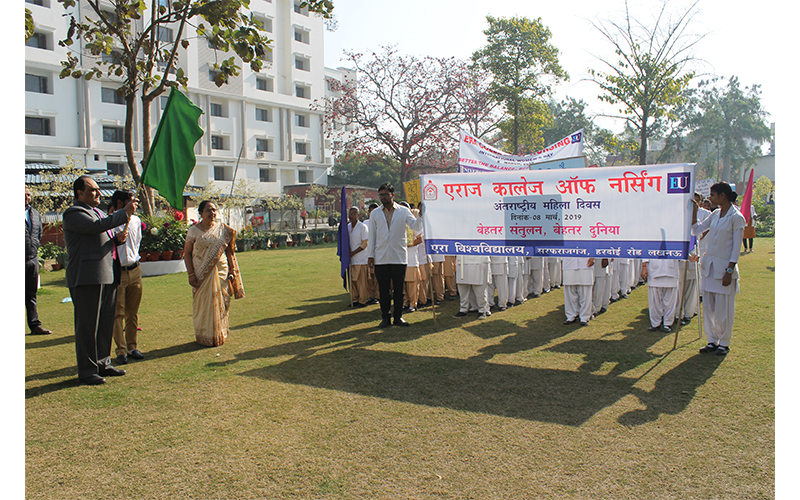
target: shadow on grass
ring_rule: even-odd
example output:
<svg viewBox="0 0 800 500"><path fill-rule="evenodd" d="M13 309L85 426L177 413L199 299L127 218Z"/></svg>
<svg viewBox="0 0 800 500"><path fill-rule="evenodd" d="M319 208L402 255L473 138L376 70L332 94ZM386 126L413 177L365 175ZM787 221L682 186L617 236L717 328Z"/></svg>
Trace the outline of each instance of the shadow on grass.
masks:
<svg viewBox="0 0 800 500"><path fill-rule="evenodd" d="M307 300L298 305L284 309L288 311L296 310L296 313L273 317L269 317L247 323L239 324L230 328L232 330L238 330L256 327L290 323L309 317L309 316L316 317L337 312L341 312L342 308L346 307L342 302L342 294L325 297L320 297Z"/></svg>
<svg viewBox="0 0 800 500"><path fill-rule="evenodd" d="M77 366L71 366L46 372L36 373L25 377L25 383L39 380L60 379L66 377L71 377L71 380L56 382L31 388L26 388L26 399L38 396L58 390L76 386L79 384L77 377ZM176 355L204 349L206 348L194 342L187 342L187 343L147 352L144 360L134 362L136 363L146 363L147 361ZM74 340L71 337L67 337L68 340Z"/></svg>
<svg viewBox="0 0 800 500"><path fill-rule="evenodd" d="M683 411L693 399L698 388L706 383L723 361L725 357L706 354L696 354L657 379L655 386L652 391L643 391L634 387L632 392L647 408L629 411L618 418L618 422L623 425L630 426L642 425L657 420L660 415L665 414L676 415Z"/></svg>
<svg viewBox="0 0 800 500"><path fill-rule="evenodd" d="M64 344L74 343L74 335L64 335L66 336L53 337L49 337L45 339L39 341L33 342L35 341L26 342L25 347L26 350L30 349L34 349L51 347ZM36 336L30 335L34 337L42 338L44 336Z"/></svg>
<svg viewBox="0 0 800 500"><path fill-rule="evenodd" d="M596 413L630 393L635 380L616 377L598 376L582 372L530 368L469 360L411 355L397 352L377 351L360 348L349 348L307 357L298 357L279 364L249 371L242 375L286 383L297 384L428 406L438 407L574 426L583 424Z"/></svg>

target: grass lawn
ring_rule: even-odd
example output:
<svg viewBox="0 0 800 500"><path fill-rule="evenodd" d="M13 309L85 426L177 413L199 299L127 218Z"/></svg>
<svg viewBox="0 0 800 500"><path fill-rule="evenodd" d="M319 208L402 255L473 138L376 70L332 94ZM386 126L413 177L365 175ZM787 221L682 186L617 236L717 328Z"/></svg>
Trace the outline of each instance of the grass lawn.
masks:
<svg viewBox="0 0 800 500"><path fill-rule="evenodd" d="M378 305L352 311L339 277L335 245L239 253L247 298L232 303L230 336L222 347L206 348L195 344L191 316L191 293L185 274L145 278L139 344L147 359L124 366L128 373L96 388L77 385L71 304L60 301L69 296L62 271L43 273L39 299L40 315L53 336L25 336L25 497L32 499L495 499L571 498L614 499L774 498L775 492L775 240L758 238L753 252L740 257L741 285L730 355L700 355L697 318L679 332L677 349L672 350L674 334L647 333L647 289L640 287L586 327L564 326L563 292L559 289L484 320L451 318L458 308L454 300L436 308L435 324L429 308L405 316L412 327L377 330L380 316Z"/></svg>

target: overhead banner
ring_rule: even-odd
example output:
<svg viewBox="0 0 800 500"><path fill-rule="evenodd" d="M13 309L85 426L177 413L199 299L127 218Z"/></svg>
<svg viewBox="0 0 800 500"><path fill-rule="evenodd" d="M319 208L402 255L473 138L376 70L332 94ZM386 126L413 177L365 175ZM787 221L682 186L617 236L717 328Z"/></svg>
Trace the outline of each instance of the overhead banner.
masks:
<svg viewBox="0 0 800 500"><path fill-rule="evenodd" d="M517 172L498 172L463 174L432 174L420 176L424 208L424 230L427 252L432 254L465 255L572 256L614 258L686 259L689 251L691 220L690 202L693 194L695 164L654 165Z"/></svg>
<svg viewBox="0 0 800 500"><path fill-rule="evenodd" d="M542 150L530 155L510 155L494 147L463 130L460 131L459 155L459 172L481 172L530 170L533 164L583 156L583 128L566 137Z"/></svg>

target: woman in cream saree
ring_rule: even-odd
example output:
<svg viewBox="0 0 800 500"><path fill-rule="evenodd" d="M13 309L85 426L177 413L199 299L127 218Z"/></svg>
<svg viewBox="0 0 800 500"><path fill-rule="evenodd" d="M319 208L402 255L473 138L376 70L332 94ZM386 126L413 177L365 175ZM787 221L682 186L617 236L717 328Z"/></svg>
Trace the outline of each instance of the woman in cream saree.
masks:
<svg viewBox="0 0 800 500"><path fill-rule="evenodd" d="M218 346L223 344L228 334L228 314L231 297L242 298L244 293L234 252L235 242L235 231L224 223L214 221L216 214L216 207L213 202L205 201L199 205L201 222L191 227L187 232L184 257L193 294L193 318L196 341L203 346Z"/></svg>

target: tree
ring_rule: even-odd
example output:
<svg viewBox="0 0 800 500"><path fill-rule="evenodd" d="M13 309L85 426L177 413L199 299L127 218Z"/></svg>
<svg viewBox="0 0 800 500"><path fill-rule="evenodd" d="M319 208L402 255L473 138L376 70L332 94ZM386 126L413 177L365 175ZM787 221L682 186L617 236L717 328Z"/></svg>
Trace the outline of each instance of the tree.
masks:
<svg viewBox="0 0 800 500"><path fill-rule="evenodd" d="M592 120L586 116L587 102L569 97L565 100L560 102L551 99L548 104L549 112L552 117L552 123L541 130L545 146L552 144L580 129L584 130L583 142L584 146L584 154L590 164L604 165L606 157L611 154L613 149L618 149L618 142L614 139L614 134L609 130L596 126Z"/></svg>
<svg viewBox="0 0 800 500"><path fill-rule="evenodd" d="M626 0L624 18L621 22L609 21L597 21L592 24L612 44L617 60L598 58L606 67L607 73L589 68L590 79L598 84L603 92L598 98L614 105L621 105L619 112L631 127L638 132L639 138L638 164L646 164L647 144L649 138L661 130L665 121L674 119L672 111L684 98L684 91L695 74L686 67L695 60L690 50L704 37L688 35L687 29L696 11L697 1L675 19L667 13L668 0L665 0L650 27L634 19Z"/></svg>
<svg viewBox="0 0 800 500"><path fill-rule="evenodd" d="M77 41L86 53L69 53L59 76L88 79L110 78L121 82L117 92L126 101L125 145L128 167L137 185L140 179L140 172L136 164L133 147L134 98L141 92L143 128L143 158L147 158L151 143L150 111L152 102L169 87L187 87L188 79L177 58L179 48L187 49L194 37L189 35L189 28L194 28L198 39L225 53L232 51L233 55L213 65L216 74L215 83L220 87L240 71L239 61L249 64L253 71L260 71L271 41L258 20L245 12L249 7L249 0L150 0L149 4L144 0L85 0L92 12L82 16L74 8L77 0L58 0L67 11L70 23L67 36L59 45L71 48ZM310 10L329 17L333 6L330 0L303 2ZM152 189L142 189L144 198L143 209L147 215L154 209ZM113 9L103 7L110 4Z"/></svg>
<svg viewBox="0 0 800 500"><path fill-rule="evenodd" d="M447 158L440 151L455 148L457 137L452 130L458 115L456 95L464 85L465 64L452 58L417 57L400 55L394 47L383 47L383 51L367 55L345 52L346 59L357 72L356 81L331 82L334 91L342 94L323 103L327 123L345 122L354 132L335 143L341 151L365 154L383 154L398 161L391 167L402 184L412 178L412 174L423 168L436 169L441 166L427 162L418 166L417 161L423 159ZM329 127L329 135L333 134L333 127Z"/></svg>
<svg viewBox="0 0 800 500"><path fill-rule="evenodd" d="M350 151L344 153L337 157L333 167L332 176L334 182L339 182L343 184L352 184L372 187L376 188L386 182L399 186L401 182L398 174L399 170L399 164L397 160L383 153L361 153Z"/></svg>
<svg viewBox="0 0 800 500"><path fill-rule="evenodd" d="M465 85L455 96L460 116L458 120L461 127L472 135L485 141L491 143L492 139L490 135L499 132L499 124L505 117L502 104L494 99L491 92L492 81L491 74L474 65L467 69Z"/></svg>
<svg viewBox="0 0 800 500"><path fill-rule="evenodd" d="M476 65L492 74L491 94L495 101L503 104L511 117L504 128L504 135L511 143L513 154L519 154L520 137L528 131L527 140L531 142L530 130L534 130L547 120L535 112L547 109L539 105L544 103L543 99L552 95L552 85L562 80L568 80L568 75L559 64L557 47L550 45L551 31L542 24L541 19L532 20L524 17L498 18L487 16L488 28L482 32L487 36L487 46L473 53L472 59Z"/></svg>
<svg viewBox="0 0 800 500"><path fill-rule="evenodd" d="M686 125L691 131L688 138L690 153L701 156L703 151L710 150L711 156L705 154L705 164L712 164L715 151L718 162L713 163L715 168L721 161L723 171L718 173L716 168L711 172L713 177L729 182L740 179L746 167L754 165L761 152L761 145L772 137L772 132L766 122L767 114L761 106L759 84L741 89L738 78L734 76L730 78L724 88L713 84L717 81L701 82L699 96L686 120Z"/></svg>
<svg viewBox="0 0 800 500"><path fill-rule="evenodd" d="M41 174L42 182L28 186L31 191L33 204L42 215L49 212L62 213L74 203L74 196L73 183L79 176L88 174L85 166L71 155L67 155L65 164L57 172L47 171Z"/></svg>

